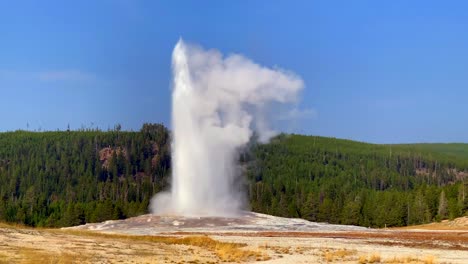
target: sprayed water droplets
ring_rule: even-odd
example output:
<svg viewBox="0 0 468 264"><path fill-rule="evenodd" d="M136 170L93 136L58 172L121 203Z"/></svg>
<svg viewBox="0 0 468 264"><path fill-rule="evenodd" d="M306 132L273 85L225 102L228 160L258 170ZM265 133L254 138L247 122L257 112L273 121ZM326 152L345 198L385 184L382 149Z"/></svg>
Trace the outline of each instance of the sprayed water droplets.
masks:
<svg viewBox="0 0 468 264"><path fill-rule="evenodd" d="M173 51L172 60L173 73L172 118L173 137L172 148L172 191L157 194L152 200L150 207L151 213L164 214L198 216L233 216L246 208L245 196L238 186L240 171L236 162L239 148L247 143L255 130L261 141L265 142L276 133L269 127L265 114L269 103L285 104L294 102L303 86L303 81L292 73L280 70L263 67L240 55L232 55L224 57L217 50L205 50L197 46L186 44L180 39Z"/></svg>

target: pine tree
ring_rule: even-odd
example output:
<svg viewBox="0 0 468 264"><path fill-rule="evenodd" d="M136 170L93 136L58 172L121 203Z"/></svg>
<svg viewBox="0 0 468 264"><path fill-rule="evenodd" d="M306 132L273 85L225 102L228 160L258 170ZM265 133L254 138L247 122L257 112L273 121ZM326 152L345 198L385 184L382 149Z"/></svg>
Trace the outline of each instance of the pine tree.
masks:
<svg viewBox="0 0 468 264"><path fill-rule="evenodd" d="M447 218L448 214L448 201L445 194L445 191L442 191L440 195L439 202L438 210L437 219L442 220Z"/></svg>

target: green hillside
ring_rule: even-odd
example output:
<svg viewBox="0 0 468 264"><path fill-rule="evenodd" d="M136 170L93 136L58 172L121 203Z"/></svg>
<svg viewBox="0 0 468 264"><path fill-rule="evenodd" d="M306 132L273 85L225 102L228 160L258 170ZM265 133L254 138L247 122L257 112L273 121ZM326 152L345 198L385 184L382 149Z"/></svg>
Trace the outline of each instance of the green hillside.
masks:
<svg viewBox="0 0 468 264"><path fill-rule="evenodd" d="M468 205L468 144L456 144L377 145L331 138L295 135L280 135L265 145L251 143L238 157L248 181L244 185L252 210L282 216L303 218L316 221L367 226L397 226L422 223L440 219L453 218L467 213ZM105 132L101 131L14 132L0 133L0 221L16 222L34 226L66 226L129 217L147 212L149 201L154 194L168 187L171 163L170 159L169 132L163 125L146 124L137 132L114 130Z"/></svg>
<svg viewBox="0 0 468 264"><path fill-rule="evenodd" d="M0 133L0 221L16 222L36 226L66 226L134 216L147 212L148 203L154 193L162 190L165 186L170 169L169 142L169 134L165 126L145 124L139 132L127 132L116 130L106 132L93 131L43 132L39 133L22 131L4 133Z"/></svg>
<svg viewBox="0 0 468 264"><path fill-rule="evenodd" d="M468 159L464 156L468 149L468 144L453 144L377 145L330 138L295 135L282 135L266 145L253 146L254 159L245 158L249 168L249 191L252 210L276 215L302 218L317 221L368 226L396 226L421 223L449 217L451 218L466 214L468 206L468 201L465 194L468 189Z"/></svg>
<svg viewBox="0 0 468 264"><path fill-rule="evenodd" d="M431 143L433 144L416 144L398 145L394 145L402 149L406 148L411 150L414 152L426 153L430 153L434 155L444 155L448 158L459 159L468 159L468 144L460 143L437 144Z"/></svg>

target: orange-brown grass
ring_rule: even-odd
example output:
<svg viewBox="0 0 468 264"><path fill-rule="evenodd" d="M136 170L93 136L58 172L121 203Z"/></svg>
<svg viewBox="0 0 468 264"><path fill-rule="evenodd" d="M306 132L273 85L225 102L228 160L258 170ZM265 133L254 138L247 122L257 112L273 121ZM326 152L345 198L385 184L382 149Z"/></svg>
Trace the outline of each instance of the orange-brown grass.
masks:
<svg viewBox="0 0 468 264"><path fill-rule="evenodd" d="M140 236L130 235L113 234L99 233L90 231L74 230L66 229L68 230L52 230L59 233L61 232L74 235L106 238L113 239L120 239L134 241L141 241L166 244L171 245L183 245L200 247L214 252L221 262L240 262L252 260L266 260L270 257L258 251L256 251L243 249L247 244L237 243L223 242L215 240L207 236L170 237L166 236L148 236L144 235Z"/></svg>

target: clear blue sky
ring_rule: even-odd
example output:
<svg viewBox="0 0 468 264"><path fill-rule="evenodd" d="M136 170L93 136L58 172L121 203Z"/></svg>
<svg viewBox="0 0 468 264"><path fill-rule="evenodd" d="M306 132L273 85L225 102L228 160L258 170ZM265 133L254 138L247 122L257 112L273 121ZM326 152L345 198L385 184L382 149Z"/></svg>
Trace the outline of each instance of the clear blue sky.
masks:
<svg viewBox="0 0 468 264"><path fill-rule="evenodd" d="M316 116L282 128L284 131L344 138L378 143L417 142L468 142L468 1L187 1L105 1L19 1L0 1L0 131L30 128L52 130L94 125L106 129L119 122L124 129L138 130L144 122L160 122L170 125L170 57L173 47L180 36L189 41L227 53L240 53L263 65L288 69L302 76L306 84L301 107L316 110Z"/></svg>

